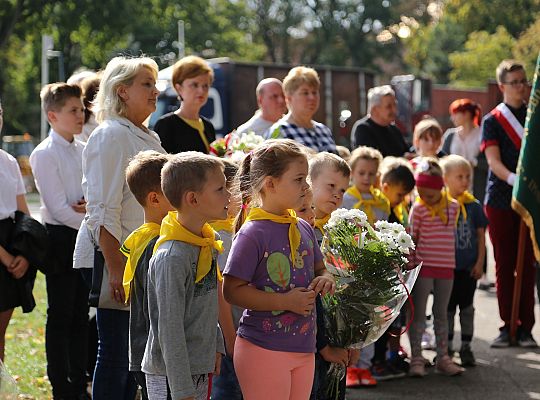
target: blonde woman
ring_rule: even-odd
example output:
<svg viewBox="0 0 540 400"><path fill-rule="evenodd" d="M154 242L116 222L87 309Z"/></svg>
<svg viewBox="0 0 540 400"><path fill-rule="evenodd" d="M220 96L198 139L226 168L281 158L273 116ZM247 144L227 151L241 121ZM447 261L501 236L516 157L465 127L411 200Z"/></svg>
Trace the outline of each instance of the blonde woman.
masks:
<svg viewBox="0 0 540 400"><path fill-rule="evenodd" d="M128 341L129 307L124 306L124 294L122 283L125 260L119 249L129 234L144 222L143 210L126 185L125 170L129 160L141 150L154 150L164 153L157 135L142 124L155 109L158 92L155 86L159 66L151 59L146 57L134 58L116 57L109 62L103 74L94 109L99 126L94 130L83 153L83 190L87 205L87 212L79 233L74 256L76 268L82 268L88 281L92 281L90 300L97 308L97 321L99 340L98 354L93 385L93 400L118 399L130 400L135 398L136 384L128 364Z"/></svg>
<svg viewBox="0 0 540 400"><path fill-rule="evenodd" d="M212 69L205 60L196 56L189 56L181 59L173 66L172 83L181 101L179 109L160 118L156 123L154 128L160 137L164 149L170 153L177 153L185 151L197 151L207 154L209 153L209 144L215 140L215 129L209 120L200 115L201 108L206 104L214 76Z"/></svg>
<svg viewBox="0 0 540 400"><path fill-rule="evenodd" d="M267 131L266 137L279 137L291 139L308 147L317 152L326 151L337 154L336 146L331 130L325 125L312 119L319 107L320 101L320 81L317 72L311 68L300 66L290 70L283 82L283 88L289 113L287 114Z"/></svg>

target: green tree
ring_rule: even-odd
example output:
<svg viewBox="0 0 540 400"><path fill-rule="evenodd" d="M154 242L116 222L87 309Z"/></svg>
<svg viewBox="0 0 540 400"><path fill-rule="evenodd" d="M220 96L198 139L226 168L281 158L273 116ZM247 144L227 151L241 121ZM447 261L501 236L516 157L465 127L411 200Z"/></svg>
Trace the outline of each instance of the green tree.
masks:
<svg viewBox="0 0 540 400"><path fill-rule="evenodd" d="M540 51L540 14L537 14L536 21L532 24L522 33L517 41L513 50L514 58L523 62L531 80L536 66L536 62Z"/></svg>
<svg viewBox="0 0 540 400"><path fill-rule="evenodd" d="M491 34L485 31L472 32L464 46L464 50L452 53L449 57L452 68L450 73L451 83L457 86L468 87L484 87L487 81L494 78L494 71L502 59L511 58L515 40L502 25L496 29L495 33Z"/></svg>

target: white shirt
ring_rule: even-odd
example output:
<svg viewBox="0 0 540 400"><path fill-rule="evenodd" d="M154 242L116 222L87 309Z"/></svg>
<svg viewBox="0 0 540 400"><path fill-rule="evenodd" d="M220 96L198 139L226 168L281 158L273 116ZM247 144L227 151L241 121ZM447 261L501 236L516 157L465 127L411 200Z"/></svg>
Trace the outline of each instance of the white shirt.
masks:
<svg viewBox="0 0 540 400"><path fill-rule="evenodd" d="M93 252L94 244L99 244L99 234L102 226L122 244L130 233L144 223L144 214L143 209L130 191L125 178L125 170L131 158L143 150L153 150L163 153L167 153L161 146L159 138L155 132L151 131L146 132L126 119L118 117L104 121L92 133L83 152L83 178L82 183L84 196L87 201L87 212L77 238L74 255L74 268L91 268L93 264Z"/></svg>
<svg viewBox="0 0 540 400"><path fill-rule="evenodd" d="M80 134L75 135L75 138L85 143L87 142L90 135L93 131L98 125L94 115L92 114L91 114L88 120L83 126L82 130Z"/></svg>
<svg viewBox="0 0 540 400"><path fill-rule="evenodd" d="M264 136L265 132L275 123L265 120L262 116L261 110L257 110L251 119L250 119L240 126L235 130L239 133L247 133L251 131L258 135Z"/></svg>
<svg viewBox="0 0 540 400"><path fill-rule="evenodd" d="M12 217L17 209L17 196L26 193L19 165L15 158L3 150L0 149L0 220Z"/></svg>
<svg viewBox="0 0 540 400"><path fill-rule="evenodd" d="M55 225L63 225L78 230L84 217L83 213L77 212L71 207L83 199L83 195L81 183L82 179L82 155L85 144L75 139L71 143L52 129L50 135L39 144L30 155L30 162L36 185L41 197L41 216L44 223Z"/></svg>
<svg viewBox="0 0 540 400"><path fill-rule="evenodd" d="M461 127L456 129L451 143L450 150L451 154L455 154L460 155L466 159L475 167L478 163L477 158L480 151L481 139L482 139L480 127L475 127L467 136L463 137L460 133L462 129Z"/></svg>

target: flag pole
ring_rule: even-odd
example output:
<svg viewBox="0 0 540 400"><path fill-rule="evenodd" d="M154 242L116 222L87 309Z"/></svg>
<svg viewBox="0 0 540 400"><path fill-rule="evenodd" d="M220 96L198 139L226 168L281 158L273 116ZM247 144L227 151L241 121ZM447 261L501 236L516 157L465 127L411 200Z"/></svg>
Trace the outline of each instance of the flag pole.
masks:
<svg viewBox="0 0 540 400"><path fill-rule="evenodd" d="M517 330L517 324L519 316L519 310L521 295L522 282L524 263L524 256L527 237L527 227L523 219L520 219L520 223L518 244L516 265L514 275L514 283L512 305L510 328L510 342L513 346L517 344L516 336Z"/></svg>

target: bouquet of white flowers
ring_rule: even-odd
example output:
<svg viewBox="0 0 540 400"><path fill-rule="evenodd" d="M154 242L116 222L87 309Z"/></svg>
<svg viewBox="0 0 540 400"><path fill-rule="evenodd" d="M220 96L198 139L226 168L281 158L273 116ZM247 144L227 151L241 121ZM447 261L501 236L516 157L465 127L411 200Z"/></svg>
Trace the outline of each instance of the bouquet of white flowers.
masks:
<svg viewBox="0 0 540 400"><path fill-rule="evenodd" d="M359 210L338 209L334 211L325 227L325 234L321 248L326 266L336 279L337 289L334 295L328 295L322 298L324 308L326 333L331 346L345 348L362 348L376 341L386 330L398 315L402 306L407 299L421 268L407 270L408 260L405 256L414 248L414 243L401 224L376 221L374 229L368 222L366 214ZM335 363L330 369L331 389L346 372Z"/></svg>
<svg viewBox="0 0 540 400"><path fill-rule="evenodd" d="M230 158L237 161L241 161L244 156L260 144L266 140L261 136L256 134L252 131L239 133L234 131L222 138L217 139L210 144L210 152L219 157L226 158Z"/></svg>

